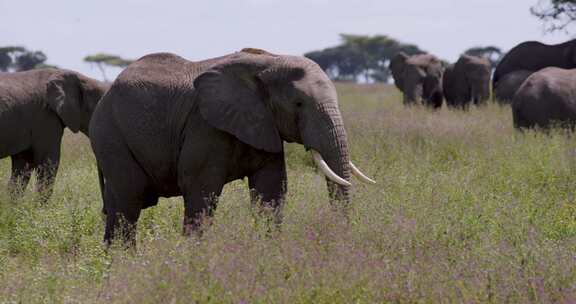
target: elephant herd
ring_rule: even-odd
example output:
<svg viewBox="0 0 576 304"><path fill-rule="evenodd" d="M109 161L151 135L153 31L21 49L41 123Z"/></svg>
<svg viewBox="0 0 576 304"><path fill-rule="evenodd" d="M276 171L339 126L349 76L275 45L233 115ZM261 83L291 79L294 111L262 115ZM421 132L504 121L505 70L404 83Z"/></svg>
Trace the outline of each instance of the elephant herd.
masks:
<svg viewBox="0 0 576 304"><path fill-rule="evenodd" d="M33 171L37 173L43 202L49 197L58 166L61 137L66 126L73 132L80 131L88 136L96 158L106 224L104 240L109 244L115 236L121 236L126 244L134 244L135 228L141 210L157 204L159 197L183 196L185 208L183 233L200 232L200 218L212 215L218 197L226 183L247 177L252 200L278 224L282 221L280 211L286 191L287 179L283 142L297 142L310 151L316 164L326 177L330 201L338 206L349 202L352 174L367 183L375 183L351 163L347 137L338 105L336 89L322 69L314 62L304 57L272 54L258 49L245 49L232 54L193 63L169 52L146 55L128 66L110 86L72 71L52 69L0 74L0 157L12 157L12 174L8 188L14 200L21 195Z"/></svg>
<svg viewBox="0 0 576 304"><path fill-rule="evenodd" d="M448 107L466 109L472 104L481 105L490 99L490 85L495 100L501 103L511 105L514 125L517 129L536 128L546 129L555 126L565 127L573 130L576 125L576 39L561 44L549 45L533 41L522 43L511 49L496 66L490 83L492 67L487 59L467 55L463 55L453 65L447 65L431 54L422 54L409 56L401 52L391 60L390 67L396 86L403 94L404 104L409 105L420 103L433 108L441 108L444 98Z"/></svg>
<svg viewBox="0 0 576 304"><path fill-rule="evenodd" d="M32 174L36 172L41 203L50 197L59 163L61 138L65 127L89 137L96 160L106 223L104 239L108 244L118 235L128 244L134 244L136 226L141 210L156 205L160 197L184 196L183 233L200 232L202 218L213 214L219 196L225 183L247 177L252 202L279 224L287 185L287 178L283 142L297 142L311 153L316 164L326 178L330 203L346 206L350 199L351 175L363 182L376 183L361 172L350 160L348 140L339 108L334 84L317 64L304 57L272 54L263 50L249 48L225 56L194 62L169 53L158 53L145 56L131 64L109 85L69 70L46 69L0 74L0 158L11 156L12 172L8 187L12 200L19 199ZM545 129L557 121L573 128L576 116L576 42L572 41L558 45L546 45L535 42L522 43L510 51L496 67L492 80L494 95L501 100L511 100L514 124L518 128L539 126ZM389 64L397 87L402 91L404 104L422 103L438 109L445 99L448 106L465 110L472 104L481 105L489 99L491 66L485 59L464 55L454 64L448 66L431 54L409 56L400 52Z"/></svg>
<svg viewBox="0 0 576 304"><path fill-rule="evenodd" d="M393 59L389 65L397 88L403 93L403 103L407 105L422 103L433 108L441 108L445 98L447 106L466 110L471 103L478 105L488 101L490 94L490 84L491 64L487 59L463 54L455 64L447 65L432 54L421 54L409 56L400 51Z"/></svg>

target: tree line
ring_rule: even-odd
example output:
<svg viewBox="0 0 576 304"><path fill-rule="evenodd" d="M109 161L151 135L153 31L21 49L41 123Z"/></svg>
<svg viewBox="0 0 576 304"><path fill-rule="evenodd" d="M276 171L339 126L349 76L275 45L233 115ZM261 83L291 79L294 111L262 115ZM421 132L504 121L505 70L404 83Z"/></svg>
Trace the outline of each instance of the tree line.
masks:
<svg viewBox="0 0 576 304"><path fill-rule="evenodd" d="M404 43L390 37L382 35L370 36L341 34L342 43L336 46L306 53L305 56L315 61L324 69L331 79L338 81L361 82L388 82L391 78L391 72L388 67L391 60L399 51L411 55L424 53L426 52L414 44ZM43 52L29 50L21 46L0 47L0 72L11 72L24 71L37 68L57 67L46 63L47 57ZM101 53L85 56L83 61L96 67L100 72L104 80L108 81L106 70L112 68L124 68L134 61L110 54ZM478 56L484 56L494 62L498 60L502 53L497 47L478 47L469 49L467 53Z"/></svg>
<svg viewBox="0 0 576 304"><path fill-rule="evenodd" d="M369 83L372 82L389 82L391 78L391 72L389 68L390 61L399 53L402 52L408 55L422 54L427 53L415 44L405 43L391 37L383 35L368 36L358 35L341 34L341 43L336 46L306 53L304 55L319 64L322 69L326 72L331 79L338 81L361 82ZM494 46L477 46L464 51L467 54L486 58L495 66L503 54L499 48Z"/></svg>
<svg viewBox="0 0 576 304"><path fill-rule="evenodd" d="M46 64L47 56L43 52L39 51L33 51L29 50L24 47L20 46L7 46L5 47L0 47L0 72L9 72L24 71L33 69L38 68L47 67L50 65Z"/></svg>
<svg viewBox="0 0 576 304"><path fill-rule="evenodd" d="M21 46L7 46L3 47L0 47L0 72L18 72L41 68L58 68L57 66L46 63L48 57L41 51L33 51ZM84 57L84 62L94 65L98 68L101 73L104 80L108 81L105 70L108 68L124 68L134 61L133 60L123 58L119 56L103 53L98 53Z"/></svg>

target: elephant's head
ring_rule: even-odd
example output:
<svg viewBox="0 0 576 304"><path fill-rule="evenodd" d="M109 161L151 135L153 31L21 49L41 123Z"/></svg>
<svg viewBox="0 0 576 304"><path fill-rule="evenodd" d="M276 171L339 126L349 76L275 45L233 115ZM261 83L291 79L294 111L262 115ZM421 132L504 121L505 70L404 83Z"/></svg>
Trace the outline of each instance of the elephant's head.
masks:
<svg viewBox="0 0 576 304"><path fill-rule="evenodd" d="M88 136L88 128L90 119L97 104L109 87L105 84L72 71L62 70L58 70L50 78L47 84L47 102L49 107L56 112L66 127L75 133L80 131Z"/></svg>
<svg viewBox="0 0 576 304"><path fill-rule="evenodd" d="M331 198L349 202L350 173L361 177L365 181L370 181L350 163L348 144L346 133L338 106L337 95L334 85L320 67L312 61L303 57L274 55L261 50L245 49L216 65L198 77L194 81L200 112L204 119L213 126L232 134L240 140L258 149L276 153L283 151L283 141L301 143L306 149L311 150L315 160L326 176Z"/></svg>
<svg viewBox="0 0 576 304"><path fill-rule="evenodd" d="M404 91L403 82L403 72L406 62L409 57L408 55L403 52L400 52L392 59L389 66L392 73L392 74L395 84L399 90L403 92Z"/></svg>
<svg viewBox="0 0 576 304"><path fill-rule="evenodd" d="M397 86L404 94L404 101L408 104L422 102L435 107L441 106L443 98L442 89L442 77L443 67L442 62L432 55L426 54L408 56L403 53L399 53L391 62L390 67Z"/></svg>

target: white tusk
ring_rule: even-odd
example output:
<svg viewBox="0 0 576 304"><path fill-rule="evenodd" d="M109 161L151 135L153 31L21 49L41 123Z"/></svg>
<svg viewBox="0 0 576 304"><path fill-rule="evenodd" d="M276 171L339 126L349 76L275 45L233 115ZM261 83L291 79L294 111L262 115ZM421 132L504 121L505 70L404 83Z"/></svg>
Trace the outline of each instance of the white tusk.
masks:
<svg viewBox="0 0 576 304"><path fill-rule="evenodd" d="M332 181L340 185L345 186L351 186L351 184L347 181L339 176L331 170L320 154L316 151L315 150L311 150L312 155L314 160L316 164L326 177Z"/></svg>
<svg viewBox="0 0 576 304"><path fill-rule="evenodd" d="M351 162L350 161L350 165L353 176L354 175L362 181L362 182L370 184L376 184L376 182L364 174Z"/></svg>

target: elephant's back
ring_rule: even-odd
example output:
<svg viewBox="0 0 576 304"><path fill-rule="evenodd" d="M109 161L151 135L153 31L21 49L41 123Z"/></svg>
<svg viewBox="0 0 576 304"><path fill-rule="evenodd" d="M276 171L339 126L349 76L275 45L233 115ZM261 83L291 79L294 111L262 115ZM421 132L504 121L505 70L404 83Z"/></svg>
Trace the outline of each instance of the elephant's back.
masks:
<svg viewBox="0 0 576 304"><path fill-rule="evenodd" d="M458 60L455 65L463 68L467 70L475 70L483 73L487 72L489 73L491 69L491 65L488 59L481 57L468 55L464 54Z"/></svg>
<svg viewBox="0 0 576 304"><path fill-rule="evenodd" d="M524 121L531 126L537 125L541 127L548 127L552 121L558 121L574 123L576 120L576 82L576 69L571 70L554 67L548 67L534 73L527 77L514 95L512 104L515 121L519 116Z"/></svg>
<svg viewBox="0 0 576 304"><path fill-rule="evenodd" d="M528 41L519 44L513 48L505 55L497 66L494 73L494 83L497 83L504 75L517 70L522 70L537 71L547 67L573 68L570 62L564 58L566 56L562 53L566 47L572 47L574 43L572 40L561 44L551 45L545 44L535 41Z"/></svg>
<svg viewBox="0 0 576 304"><path fill-rule="evenodd" d="M98 105L91 123L91 131L95 124L114 124L114 130L105 132L98 137L113 136L120 139L130 151L130 153L144 170L150 178L160 196L167 196L176 195L177 179L177 161L180 151L182 126L186 123L186 116L194 106L194 79L199 75L225 58L223 57L200 62L193 62L176 55L168 53L157 53L144 56L131 64L119 75ZM100 138L103 142L109 139Z"/></svg>
<svg viewBox="0 0 576 304"><path fill-rule="evenodd" d="M193 79L189 74L187 68L190 62L173 54L162 53L144 56L125 69L112 84L110 89L99 103L92 119L91 130L100 127L106 130L107 135L100 134L96 141L113 141L109 139L103 139L102 136L113 136L124 144L134 158L148 175L158 194L173 192L173 189L164 189L165 187L177 185L175 163L178 150L175 128L172 122L179 106L193 103L192 94ZM102 124L113 125L113 130L98 125Z"/></svg>
<svg viewBox="0 0 576 304"><path fill-rule="evenodd" d="M15 154L29 148L32 143L32 137L36 132L41 133L46 131L47 122L61 124L55 113L47 109L44 96L48 79L55 70L47 69L22 72L8 73L0 73L0 158Z"/></svg>
<svg viewBox="0 0 576 304"><path fill-rule="evenodd" d="M49 78L59 70L53 69L39 69L29 71L6 73L0 73L0 95L4 96L11 95L15 95L19 97L25 95L39 95L44 94Z"/></svg>

